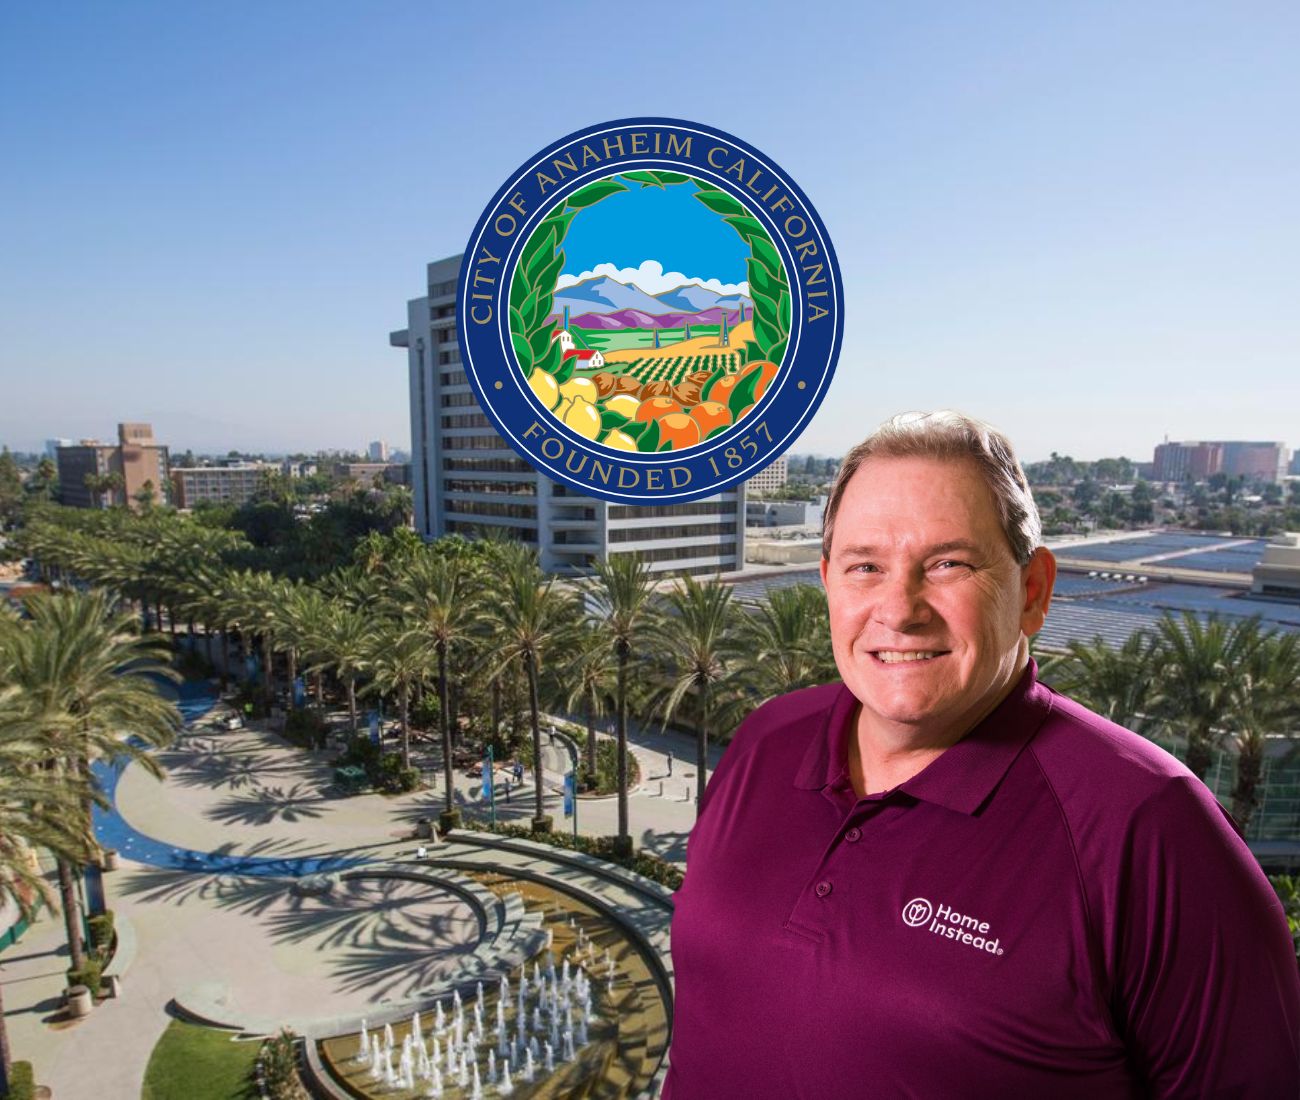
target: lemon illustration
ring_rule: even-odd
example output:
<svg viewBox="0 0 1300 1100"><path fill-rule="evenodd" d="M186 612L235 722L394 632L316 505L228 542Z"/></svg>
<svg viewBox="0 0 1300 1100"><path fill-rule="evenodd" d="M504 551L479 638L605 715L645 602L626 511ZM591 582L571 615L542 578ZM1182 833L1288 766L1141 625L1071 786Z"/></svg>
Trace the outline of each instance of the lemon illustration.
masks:
<svg viewBox="0 0 1300 1100"><path fill-rule="evenodd" d="M639 407L640 403L638 399L630 394L619 394L606 399L605 407L630 419L634 418Z"/></svg>
<svg viewBox="0 0 1300 1100"><path fill-rule="evenodd" d="M633 451L637 450L636 442L626 433L617 429L612 429L601 442L607 447L620 450Z"/></svg>
<svg viewBox="0 0 1300 1100"><path fill-rule="evenodd" d="M601 429L601 415L595 405L580 397L575 397L557 412L565 425L588 439L596 439Z"/></svg>
<svg viewBox="0 0 1300 1100"><path fill-rule="evenodd" d="M587 377L573 377L558 387L562 397L570 399L580 397L585 401L594 403L599 395L599 391L592 379Z"/></svg>
<svg viewBox="0 0 1300 1100"><path fill-rule="evenodd" d="M528 379L528 384L534 393L547 409L555 409L560 399L560 391L553 375L539 368L534 368Z"/></svg>

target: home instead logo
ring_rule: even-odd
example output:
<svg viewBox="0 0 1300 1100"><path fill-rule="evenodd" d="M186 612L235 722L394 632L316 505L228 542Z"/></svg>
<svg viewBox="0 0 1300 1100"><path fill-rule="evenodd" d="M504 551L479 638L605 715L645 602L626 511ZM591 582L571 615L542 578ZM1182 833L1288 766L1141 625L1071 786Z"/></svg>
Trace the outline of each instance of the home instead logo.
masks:
<svg viewBox="0 0 1300 1100"><path fill-rule="evenodd" d="M682 120L643 118L606 123L572 134L529 159L506 181L483 213L467 245L458 290L458 327L463 367L487 416L516 452L540 472L581 492L621 503L666 504L696 500L751 477L791 446L817 409L832 378L843 332L843 290L831 241L813 207L788 175L760 151L716 129Z"/></svg>
<svg viewBox="0 0 1300 1100"><path fill-rule="evenodd" d="M1005 953L998 938L988 938L990 926L988 922L957 912L947 905L942 903L935 907L927 898L915 898L907 903L902 910L902 918L905 924L913 928L928 927L929 932L999 957Z"/></svg>

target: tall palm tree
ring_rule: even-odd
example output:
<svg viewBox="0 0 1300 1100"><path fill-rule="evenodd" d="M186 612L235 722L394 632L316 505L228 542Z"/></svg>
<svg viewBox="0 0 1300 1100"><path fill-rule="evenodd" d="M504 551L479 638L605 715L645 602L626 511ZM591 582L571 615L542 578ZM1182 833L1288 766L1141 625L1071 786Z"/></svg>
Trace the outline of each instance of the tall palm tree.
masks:
<svg viewBox="0 0 1300 1100"><path fill-rule="evenodd" d="M550 831L553 822L544 812L540 726L539 675L546 661L566 651L573 644L579 613L574 596L557 588L554 578L543 580L535 555L523 549L503 555L502 589L499 599L488 609L488 620L495 633L498 663L492 674L493 678L503 675L512 660L521 663L527 677L533 753L535 812L532 824L535 831Z"/></svg>
<svg viewBox="0 0 1300 1100"><path fill-rule="evenodd" d="M737 617L736 644L741 680L757 702L835 678L837 673L831 649L827 606L824 592L817 586L801 584L773 590L755 610Z"/></svg>
<svg viewBox="0 0 1300 1100"><path fill-rule="evenodd" d="M630 854L632 849L629 827L627 716L628 675L637 643L654 619L653 584L650 567L637 554L617 554L595 564L596 574L584 589L590 620L605 637L612 650L617 666L615 697L615 730L617 742L618 826L616 849L620 854Z"/></svg>
<svg viewBox="0 0 1300 1100"><path fill-rule="evenodd" d="M1281 734L1292 735L1300 715L1300 635L1268 633L1238 670L1231 688L1232 738L1238 750L1236 779L1232 794L1232 814L1244 834L1258 806L1258 791L1263 771L1267 736Z"/></svg>
<svg viewBox="0 0 1300 1100"><path fill-rule="evenodd" d="M459 826L459 814L454 805L451 718L448 676L453 647L467 640L483 615L484 590L470 563L464 557L431 555L409 558L398 580L393 598L406 625L419 628L431 643L436 654L440 728L445 780L445 806L441 823L444 831Z"/></svg>
<svg viewBox="0 0 1300 1100"><path fill-rule="evenodd" d="M596 718L605 715L606 702L616 684L618 666L608 641L589 619L579 630L572 655L561 671L561 681L569 686L564 705L571 711L580 710L584 715L587 735L586 752L586 770L594 778L597 768L597 742L595 726Z"/></svg>
<svg viewBox="0 0 1300 1100"><path fill-rule="evenodd" d="M667 597L666 619L659 643L675 675L661 698L660 711L666 723L679 714L686 700L693 700L697 738L697 781L695 800L697 809L707 778L707 753L715 700L714 693L728 674L728 658L735 655L734 610L731 604L732 589L713 581L703 584L687 575Z"/></svg>
<svg viewBox="0 0 1300 1100"><path fill-rule="evenodd" d="M1261 642L1259 619L1230 621L1212 613L1204 622L1190 611L1177 618L1167 613L1156 623L1157 642L1155 668L1159 701L1156 709L1159 716L1173 732L1187 736L1187 767L1202 781L1230 723L1235 680Z"/></svg>
<svg viewBox="0 0 1300 1100"><path fill-rule="evenodd" d="M327 611L318 625L319 648L316 652L316 663L311 667L314 672L331 669L345 685L348 699L350 731L355 736L358 726L358 712L356 696L356 680L364 672L367 656L371 649L371 622L369 617L336 600L327 602Z"/></svg>
<svg viewBox="0 0 1300 1100"><path fill-rule="evenodd" d="M431 664L431 649L427 637L419 630L393 619L379 619L368 636L368 651L361 665L373 678L370 689L383 695L395 695L398 701L400 725L402 764L404 768L411 768L409 713L410 703L413 691L427 679Z"/></svg>
<svg viewBox="0 0 1300 1100"><path fill-rule="evenodd" d="M80 808L91 791L80 778L42 769L40 745L11 727L18 714L15 689L0 688L0 902L12 901L23 918L30 920L39 901L56 908L56 897L35 865L33 849L44 846L66 861L83 863L92 858L93 846ZM12 1058L4 1019L3 990L0 986L0 1095L8 1095Z"/></svg>
<svg viewBox="0 0 1300 1100"><path fill-rule="evenodd" d="M1160 679L1151 675L1156 661L1157 639L1147 631L1139 630L1128 637L1118 650L1112 648L1099 637L1088 643L1075 639L1069 641L1066 655L1053 669L1053 677L1060 690L1109 720L1143 735L1153 733L1161 701L1159 697Z"/></svg>
<svg viewBox="0 0 1300 1100"><path fill-rule="evenodd" d="M163 772L148 750L171 744L182 721L175 703L160 692L161 685L179 679L168 665L169 651L163 640L136 635L133 616L114 612L111 598L101 590L34 596L25 604L32 622L8 636L5 676L21 700L7 722L10 731L42 742L46 765L93 788L90 766L94 760L134 759L157 777ZM73 968L84 966L84 948L76 912L73 863L59 854L57 864ZM82 806L79 826L90 832L89 803ZM135 735L130 742L123 737L124 730Z"/></svg>

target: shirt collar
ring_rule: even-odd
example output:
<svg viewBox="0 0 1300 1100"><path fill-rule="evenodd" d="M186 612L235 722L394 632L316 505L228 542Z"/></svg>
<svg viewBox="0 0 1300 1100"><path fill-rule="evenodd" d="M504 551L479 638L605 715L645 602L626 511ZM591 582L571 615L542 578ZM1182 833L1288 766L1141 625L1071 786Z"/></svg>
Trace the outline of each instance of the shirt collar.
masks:
<svg viewBox="0 0 1300 1100"><path fill-rule="evenodd" d="M972 815L985 803L1026 744L1039 729L1051 709L1051 691L1037 682L1037 664L1031 659L1015 687L993 711L957 743L931 762L926 768L896 788L914 798ZM854 730L858 703L847 687L842 684L817 736L810 744L793 782L800 789L817 790L847 782L847 743Z"/></svg>

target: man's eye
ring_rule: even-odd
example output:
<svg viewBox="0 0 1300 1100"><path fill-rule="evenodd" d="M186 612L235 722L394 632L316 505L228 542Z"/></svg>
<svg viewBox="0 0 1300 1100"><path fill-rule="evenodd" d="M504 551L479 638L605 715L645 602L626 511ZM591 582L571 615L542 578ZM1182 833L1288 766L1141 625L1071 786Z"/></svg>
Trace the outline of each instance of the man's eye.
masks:
<svg viewBox="0 0 1300 1100"><path fill-rule="evenodd" d="M863 573L871 573L880 571L875 565L870 563L863 563L850 567L850 572Z"/></svg>
<svg viewBox="0 0 1300 1100"><path fill-rule="evenodd" d="M971 568L970 564L966 562L957 560L947 559L937 563L936 567L942 570L967 569Z"/></svg>

